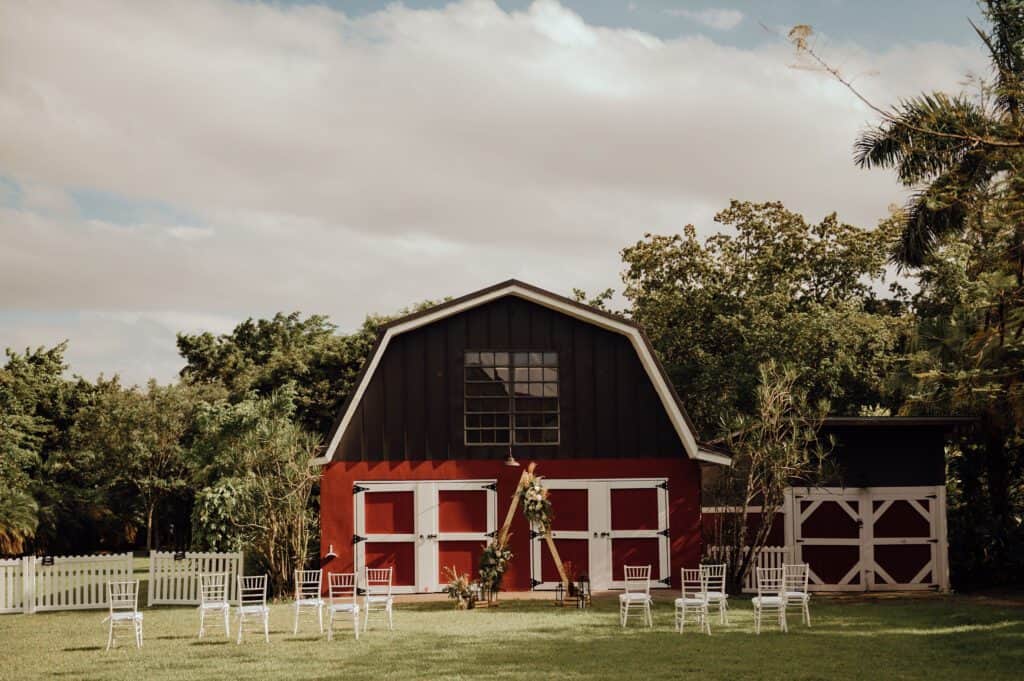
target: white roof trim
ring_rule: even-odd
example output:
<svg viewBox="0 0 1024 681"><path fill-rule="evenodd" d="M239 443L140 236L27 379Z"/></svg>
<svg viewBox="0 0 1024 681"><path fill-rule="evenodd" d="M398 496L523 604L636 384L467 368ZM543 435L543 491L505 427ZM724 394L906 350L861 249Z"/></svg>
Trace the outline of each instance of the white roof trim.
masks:
<svg viewBox="0 0 1024 681"><path fill-rule="evenodd" d="M635 326L596 313L515 283L511 283L465 300L458 304L445 307L387 328L382 339L350 401L339 425L333 434L324 456L316 458L311 463L325 464L330 462L390 342L393 337L508 295L513 295L625 336L629 339L661 401L689 457L706 462L729 465L732 460L727 456L701 447L696 440L671 389L663 379L655 358L650 352L639 331Z"/></svg>

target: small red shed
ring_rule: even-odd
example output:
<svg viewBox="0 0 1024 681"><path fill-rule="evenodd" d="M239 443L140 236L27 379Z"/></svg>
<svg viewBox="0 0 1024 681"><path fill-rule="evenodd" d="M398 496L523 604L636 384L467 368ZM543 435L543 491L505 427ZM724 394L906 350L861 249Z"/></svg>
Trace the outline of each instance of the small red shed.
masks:
<svg viewBox="0 0 1024 681"><path fill-rule="evenodd" d="M621 586L623 563L652 564L652 577L663 587L671 584L680 567L697 565L701 554L701 463L729 464L727 455L699 443L687 414L645 336L634 322L512 279L385 325L379 340L337 422L321 462L321 562L327 571L349 571L367 566L394 566L396 592L431 592L443 589L445 566L475 574L481 547L496 531L521 475L521 467L533 461L551 494L554 511L553 533L560 555L574 573L588 575L595 590ZM513 523L510 547L515 555L502 585L506 591L554 586L558 575L544 545L519 514Z"/></svg>

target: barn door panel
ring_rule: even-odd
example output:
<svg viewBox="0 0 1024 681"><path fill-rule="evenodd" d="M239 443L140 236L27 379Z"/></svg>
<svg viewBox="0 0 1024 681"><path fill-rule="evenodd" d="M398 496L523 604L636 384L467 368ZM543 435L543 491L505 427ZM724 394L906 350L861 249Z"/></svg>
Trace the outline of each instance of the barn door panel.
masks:
<svg viewBox="0 0 1024 681"><path fill-rule="evenodd" d="M478 575L479 560L483 547L496 530L496 486L493 482L479 481L459 482L435 482L434 493L436 497L436 536L426 538L436 546L436 557L433 561L433 590L443 590L448 583L445 568L453 568L460 573L467 573L475 580Z"/></svg>
<svg viewBox="0 0 1024 681"><path fill-rule="evenodd" d="M544 480L544 485L548 490L553 511L552 532L553 539L564 568L578 576L586 575L593 580L593 569L591 539L591 524L595 514L592 505L596 499L590 482L581 480ZM531 554L531 583L534 588L553 589L560 583L560 577L546 542L534 527L532 531Z"/></svg>
<svg viewBox="0 0 1024 681"><path fill-rule="evenodd" d="M609 559L611 566L609 587L614 588L624 588L623 566L628 565L651 565L652 586L668 586L670 582L667 484L662 480L623 480L607 482Z"/></svg>
<svg viewBox="0 0 1024 681"><path fill-rule="evenodd" d="M869 491L871 507L870 570L870 588L878 590L896 590L937 588L942 582L939 567L939 520L937 495L930 488L902 489L873 488Z"/></svg>
<svg viewBox="0 0 1024 681"><path fill-rule="evenodd" d="M866 586L862 556L864 529L861 515L864 510L864 504L859 491L818 489L794 493L794 508L793 531L797 561L809 563L811 587L817 590L842 591L864 590Z"/></svg>
<svg viewBox="0 0 1024 681"><path fill-rule="evenodd" d="M418 526L422 524L416 487L411 484L355 485L355 519L356 535L352 538L355 544L357 570L366 567L376 568L393 567L393 584L397 593L410 593L416 590L417 574Z"/></svg>

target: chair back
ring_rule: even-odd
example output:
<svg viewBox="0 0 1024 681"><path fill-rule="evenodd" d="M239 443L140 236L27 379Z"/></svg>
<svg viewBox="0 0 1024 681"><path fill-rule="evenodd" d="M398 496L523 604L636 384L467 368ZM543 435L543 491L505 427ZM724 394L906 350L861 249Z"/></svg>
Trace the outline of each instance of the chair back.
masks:
<svg viewBox="0 0 1024 681"><path fill-rule="evenodd" d="M685 599L699 599L703 601L707 601L708 595L708 577L705 571L698 568L694 569L690 569L682 568L681 574L682 597Z"/></svg>
<svg viewBox="0 0 1024 681"><path fill-rule="evenodd" d="M636 566L624 565L624 580L626 593L642 593L650 595L650 583L651 565Z"/></svg>
<svg viewBox="0 0 1024 681"><path fill-rule="evenodd" d="M238 598L238 606L266 605L267 575L260 575L258 576L237 576Z"/></svg>
<svg viewBox="0 0 1024 681"><path fill-rule="evenodd" d="M707 590L714 592L725 593L725 584L727 568L727 563L724 563L700 565L700 572L707 577Z"/></svg>
<svg viewBox="0 0 1024 681"><path fill-rule="evenodd" d="M127 581L107 581L107 594L110 613L112 614L116 611L123 611L137 612L139 580L129 580Z"/></svg>
<svg viewBox="0 0 1024 681"><path fill-rule="evenodd" d="M779 596L784 590L785 585L784 568L773 568L755 567L755 573L758 596Z"/></svg>
<svg viewBox="0 0 1024 681"><path fill-rule="evenodd" d="M224 604L228 603L228 595L229 573L204 573L200 575L200 589L201 605Z"/></svg>
<svg viewBox="0 0 1024 681"><path fill-rule="evenodd" d="M322 591L322 569L315 570L295 570L294 574L295 588L295 596L296 600L305 599L315 599L320 598Z"/></svg>
<svg viewBox="0 0 1024 681"><path fill-rule="evenodd" d="M809 572L809 566L805 563L799 564L783 564L785 587L786 592L806 594L808 590Z"/></svg>
<svg viewBox="0 0 1024 681"><path fill-rule="evenodd" d="M365 570L365 583L367 596L391 596L393 568L371 568L367 567Z"/></svg>
<svg viewBox="0 0 1024 681"><path fill-rule="evenodd" d="M346 600L355 601L358 592L357 587L357 574L353 572L351 573L329 573L328 577L329 597L332 604L339 603Z"/></svg>

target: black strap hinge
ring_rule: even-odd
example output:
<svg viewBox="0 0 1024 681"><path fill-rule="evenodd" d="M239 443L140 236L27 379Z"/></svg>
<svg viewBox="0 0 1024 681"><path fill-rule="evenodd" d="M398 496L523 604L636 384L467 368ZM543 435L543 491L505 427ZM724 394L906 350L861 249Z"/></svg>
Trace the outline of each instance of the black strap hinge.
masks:
<svg viewBox="0 0 1024 681"><path fill-rule="evenodd" d="M531 540L543 536L543 534L532 529L530 531L530 538Z"/></svg>
<svg viewBox="0 0 1024 681"><path fill-rule="evenodd" d="M531 589L535 588L540 585L542 584L542 582L533 578L532 577L530 581L531 585Z"/></svg>
<svg viewBox="0 0 1024 681"><path fill-rule="evenodd" d="M359 485L354 485L353 488L353 494L359 494L357 493L368 491L369 488L364 487Z"/></svg>
<svg viewBox="0 0 1024 681"><path fill-rule="evenodd" d="M497 535L497 531L492 531L491 532L487 532L484 536L489 538L493 538Z"/></svg>
<svg viewBox="0 0 1024 681"><path fill-rule="evenodd" d="M670 577L666 577L659 580L658 581L663 584L667 586L671 586L671 579Z"/></svg>
<svg viewBox="0 0 1024 681"><path fill-rule="evenodd" d="M667 491L669 490L669 486L667 481L663 481L656 486L659 488Z"/></svg>
<svg viewBox="0 0 1024 681"><path fill-rule="evenodd" d="M658 534L667 538L670 537L670 530L667 528L664 529L659 531Z"/></svg>
<svg viewBox="0 0 1024 681"><path fill-rule="evenodd" d="M353 534L352 540L352 544L354 545L367 540L367 538L359 535L357 534Z"/></svg>
<svg viewBox="0 0 1024 681"><path fill-rule="evenodd" d="M493 482L482 486L482 488L488 490L493 491L497 491L497 482Z"/></svg>

